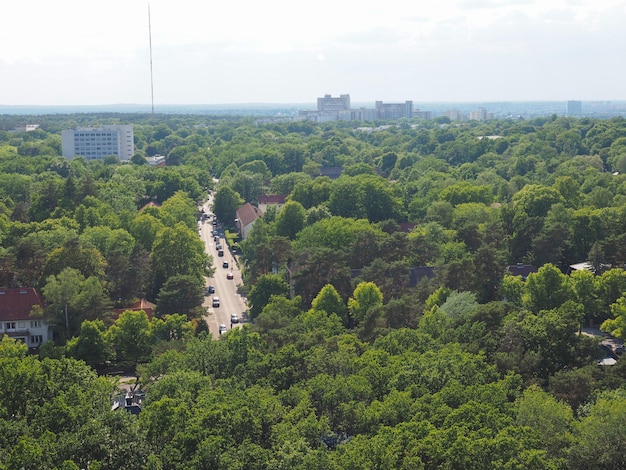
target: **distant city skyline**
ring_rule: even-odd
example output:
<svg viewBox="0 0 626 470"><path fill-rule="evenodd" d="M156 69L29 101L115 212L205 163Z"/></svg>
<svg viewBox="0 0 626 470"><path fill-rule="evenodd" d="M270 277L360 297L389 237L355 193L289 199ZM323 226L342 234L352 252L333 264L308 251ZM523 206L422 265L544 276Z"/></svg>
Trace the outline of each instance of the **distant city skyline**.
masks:
<svg viewBox="0 0 626 470"><path fill-rule="evenodd" d="M212 2L151 0L147 2L110 0L104 4L74 0L32 0L28 2L1 2L0 15L6 20L0 32L0 77L0 105L64 105L151 104L148 5L151 13L155 106L180 104L311 103L319 96L349 94L354 102L445 102L536 101L617 101L626 99L621 80L626 70L622 57L626 56L626 2L619 0L449 0L442 2L420 0L291 2L287 0Z"/></svg>

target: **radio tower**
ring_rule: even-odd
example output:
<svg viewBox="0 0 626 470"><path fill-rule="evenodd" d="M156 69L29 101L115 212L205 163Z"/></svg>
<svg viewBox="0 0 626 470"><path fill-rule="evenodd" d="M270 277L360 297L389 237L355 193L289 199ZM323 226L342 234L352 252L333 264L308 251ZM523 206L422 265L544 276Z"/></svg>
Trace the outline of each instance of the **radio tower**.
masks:
<svg viewBox="0 0 626 470"><path fill-rule="evenodd" d="M151 95L151 108L152 114L154 117L154 102L153 79L153 75L152 56L152 52L151 29L150 5L150 4L148 2L148 12L149 34L149 42L150 64L150 73Z"/></svg>

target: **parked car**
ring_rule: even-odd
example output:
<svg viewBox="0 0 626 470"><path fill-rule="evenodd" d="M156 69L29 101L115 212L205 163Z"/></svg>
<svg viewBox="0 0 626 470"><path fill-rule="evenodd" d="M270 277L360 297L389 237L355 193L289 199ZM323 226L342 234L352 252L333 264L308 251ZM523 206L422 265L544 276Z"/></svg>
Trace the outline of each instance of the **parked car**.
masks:
<svg viewBox="0 0 626 470"><path fill-rule="evenodd" d="M225 324L220 324L219 327L219 334L221 335L227 332L227 328Z"/></svg>
<svg viewBox="0 0 626 470"><path fill-rule="evenodd" d="M232 313L231 316L231 323L233 323L234 324L239 322L239 319L236 313Z"/></svg>
<svg viewBox="0 0 626 470"><path fill-rule="evenodd" d="M226 276L227 279L230 280L234 279L233 273L232 272L228 272Z"/></svg>
<svg viewBox="0 0 626 470"><path fill-rule="evenodd" d="M228 268L229 266L229 265L228 261L224 261L222 265L224 269L225 268Z"/></svg>
<svg viewBox="0 0 626 470"><path fill-rule="evenodd" d="M213 296L212 305L214 307L219 307L220 305L220 301L219 297L215 296L214 298Z"/></svg>

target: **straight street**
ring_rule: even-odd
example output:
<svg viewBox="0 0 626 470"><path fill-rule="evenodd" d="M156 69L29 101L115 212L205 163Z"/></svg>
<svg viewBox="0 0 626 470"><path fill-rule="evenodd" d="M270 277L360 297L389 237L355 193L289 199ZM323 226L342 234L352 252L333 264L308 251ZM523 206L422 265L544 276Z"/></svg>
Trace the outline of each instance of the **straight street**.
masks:
<svg viewBox="0 0 626 470"><path fill-rule="evenodd" d="M216 269L213 277L205 279L205 288L212 284L215 288L215 293L206 294L203 305L209 313L205 317L211 333L215 339L220 338L219 325L223 323L229 331L231 328L231 314L235 313L241 322L242 316L247 310L245 299L237 293L237 286L242 284L242 277L235 257L231 255L224 238L223 230L212 225L213 219L212 214L210 219L203 221L199 228L200 236L205 245L206 252L213 257L213 265ZM215 296L219 298L220 307L212 307L212 301ZM224 253L222 257L218 256L217 245L222 245ZM219 233L217 241L214 240L213 229L217 229ZM205 213L209 213L210 202L204 205ZM228 273L232 273L234 279L227 279ZM232 327L237 327L242 323L234 323ZM224 261L228 263L228 267L223 266Z"/></svg>

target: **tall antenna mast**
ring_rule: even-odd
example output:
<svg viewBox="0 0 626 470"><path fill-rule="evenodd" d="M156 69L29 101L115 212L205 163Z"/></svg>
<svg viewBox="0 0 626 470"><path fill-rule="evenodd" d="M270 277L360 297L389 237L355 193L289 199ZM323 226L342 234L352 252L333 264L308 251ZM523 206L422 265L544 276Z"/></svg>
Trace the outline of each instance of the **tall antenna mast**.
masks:
<svg viewBox="0 0 626 470"><path fill-rule="evenodd" d="M149 32L149 41L150 63L150 72L151 94L151 108L152 114L154 117L154 99L153 76L152 53L151 27L150 5L148 2L148 10Z"/></svg>

